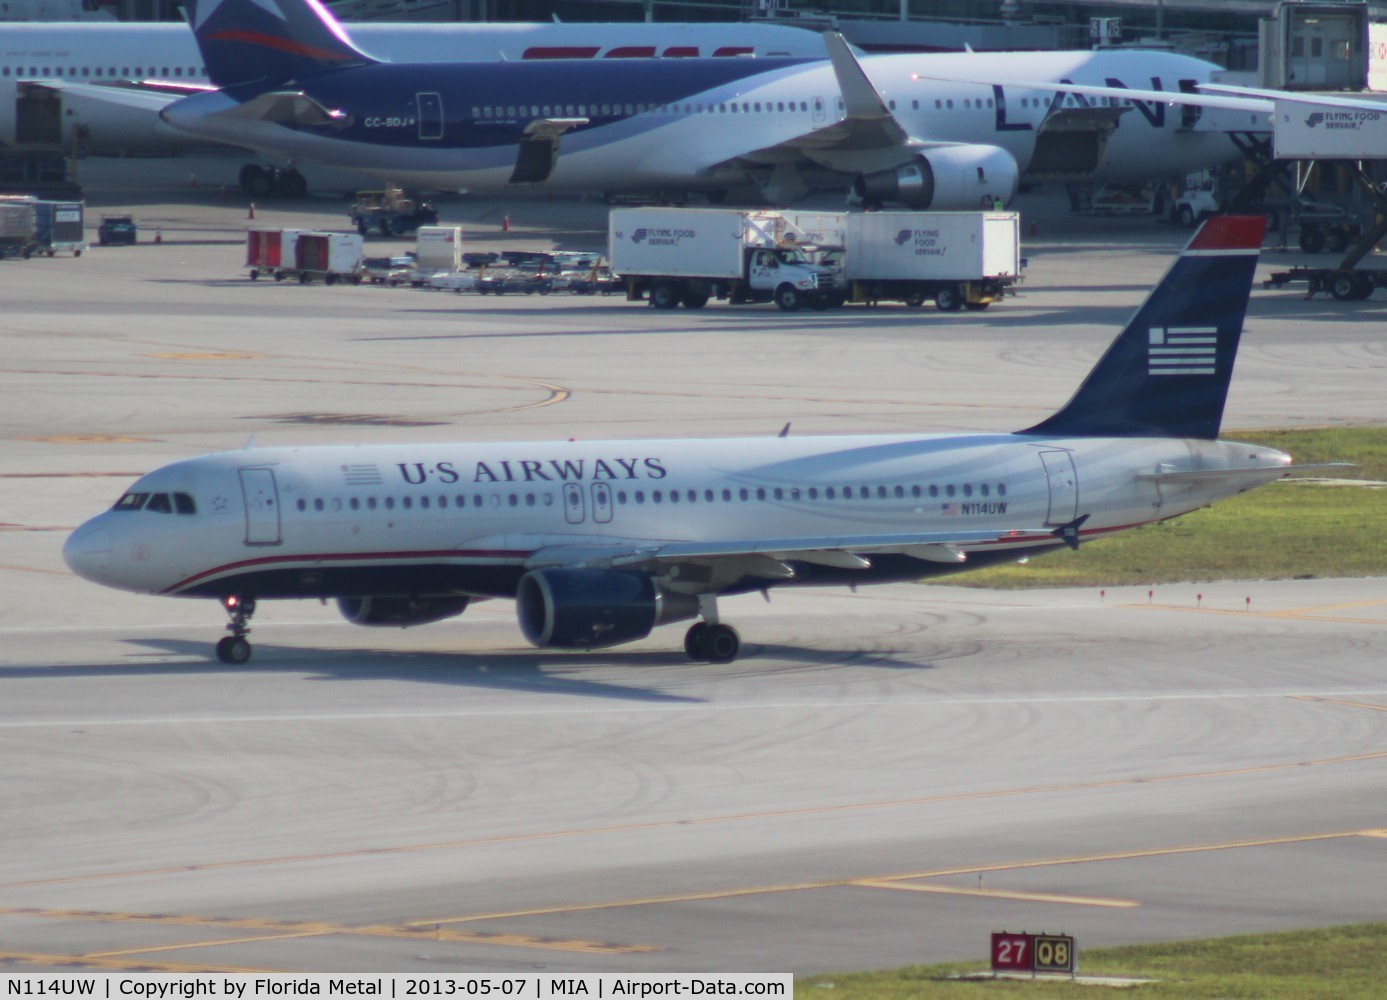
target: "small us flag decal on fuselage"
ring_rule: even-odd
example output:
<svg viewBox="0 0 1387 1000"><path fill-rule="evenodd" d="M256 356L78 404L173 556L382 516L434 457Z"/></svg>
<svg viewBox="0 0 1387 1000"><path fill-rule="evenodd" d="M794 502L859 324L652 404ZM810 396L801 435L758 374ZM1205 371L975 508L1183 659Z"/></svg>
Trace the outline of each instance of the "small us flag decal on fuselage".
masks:
<svg viewBox="0 0 1387 1000"><path fill-rule="evenodd" d="M1217 340L1217 327L1154 327L1149 330L1148 363L1148 374L1154 376L1177 375L1215 375Z"/></svg>

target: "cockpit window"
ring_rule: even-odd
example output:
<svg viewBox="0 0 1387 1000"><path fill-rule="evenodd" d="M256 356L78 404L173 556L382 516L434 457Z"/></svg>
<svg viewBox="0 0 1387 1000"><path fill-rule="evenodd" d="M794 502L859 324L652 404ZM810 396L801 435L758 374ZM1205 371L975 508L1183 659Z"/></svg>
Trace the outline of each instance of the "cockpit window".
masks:
<svg viewBox="0 0 1387 1000"><path fill-rule="evenodd" d="M176 512L181 515L191 515L196 514L196 505L194 499L187 493L178 492L172 495L174 501Z"/></svg>
<svg viewBox="0 0 1387 1000"><path fill-rule="evenodd" d="M146 511L165 513L172 513L172 505L169 495L165 493L158 493L151 495L145 507Z"/></svg>
<svg viewBox="0 0 1387 1000"><path fill-rule="evenodd" d="M114 506L112 510L121 511L137 511L143 508L149 496L149 493L137 493L131 492L123 495Z"/></svg>

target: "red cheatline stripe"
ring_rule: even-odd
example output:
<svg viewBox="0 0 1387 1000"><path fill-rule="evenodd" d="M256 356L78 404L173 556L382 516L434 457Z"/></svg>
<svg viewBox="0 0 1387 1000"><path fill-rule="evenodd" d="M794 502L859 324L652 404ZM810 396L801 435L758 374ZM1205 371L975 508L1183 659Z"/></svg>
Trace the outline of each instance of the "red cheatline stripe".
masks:
<svg viewBox="0 0 1387 1000"><path fill-rule="evenodd" d="M1206 221L1185 250L1189 251L1232 250L1255 250L1261 247L1267 221L1265 216L1215 216Z"/></svg>
<svg viewBox="0 0 1387 1000"><path fill-rule="evenodd" d="M207 36L207 40L216 41L231 41L259 45L291 54L324 61L347 61L357 57L353 54L348 54L307 46L293 41L262 33L242 30L225 30Z"/></svg>

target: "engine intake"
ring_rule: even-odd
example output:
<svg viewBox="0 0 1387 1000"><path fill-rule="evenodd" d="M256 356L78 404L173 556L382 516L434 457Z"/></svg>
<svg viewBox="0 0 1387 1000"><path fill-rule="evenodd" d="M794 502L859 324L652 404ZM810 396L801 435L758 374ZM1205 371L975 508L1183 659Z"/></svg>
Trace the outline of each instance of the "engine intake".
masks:
<svg viewBox="0 0 1387 1000"><path fill-rule="evenodd" d="M372 627L407 627L435 622L462 614L470 602L468 597L367 597L363 598L339 598L337 602L339 610L346 620L357 625Z"/></svg>
<svg viewBox="0 0 1387 1000"><path fill-rule="evenodd" d="M865 202L901 203L918 210L974 210L991 207L996 199L1008 204L1016 192L1019 180L1019 169L1015 159L1008 151L997 146L974 144L938 148L918 155L915 160L896 169L861 175L854 182L854 193Z"/></svg>
<svg viewBox="0 0 1387 1000"><path fill-rule="evenodd" d="M519 625L527 640L539 648L601 648L645 638L656 625L694 617L698 611L697 598L660 591L649 576L639 573L598 569L545 569L529 572L520 581L516 599Z"/></svg>

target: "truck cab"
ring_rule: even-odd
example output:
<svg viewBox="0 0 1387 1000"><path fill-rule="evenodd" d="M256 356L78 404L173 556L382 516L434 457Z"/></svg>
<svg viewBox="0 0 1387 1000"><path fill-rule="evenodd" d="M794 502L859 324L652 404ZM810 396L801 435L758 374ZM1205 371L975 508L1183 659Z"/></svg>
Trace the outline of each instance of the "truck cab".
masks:
<svg viewBox="0 0 1387 1000"><path fill-rule="evenodd" d="M747 251L745 291L748 300L761 300L772 299L783 311L794 311L804 303L820 309L831 305L837 283L835 270L812 263L798 246L755 247Z"/></svg>

